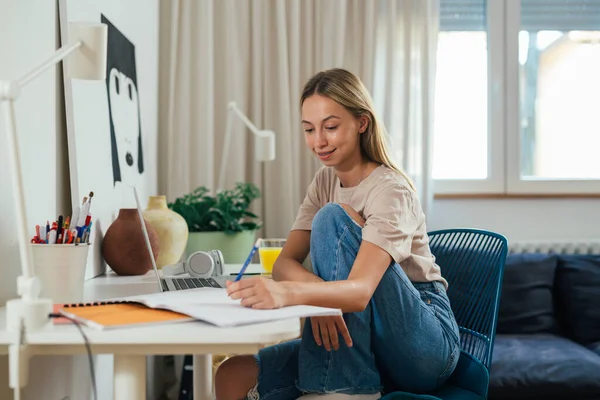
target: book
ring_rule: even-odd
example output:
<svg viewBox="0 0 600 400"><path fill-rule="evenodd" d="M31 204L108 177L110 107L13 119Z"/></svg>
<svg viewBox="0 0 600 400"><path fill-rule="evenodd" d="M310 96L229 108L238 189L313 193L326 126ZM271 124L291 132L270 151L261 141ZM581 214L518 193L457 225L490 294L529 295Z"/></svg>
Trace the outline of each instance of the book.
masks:
<svg viewBox="0 0 600 400"><path fill-rule="evenodd" d="M167 310L149 308L143 304L130 302L112 302L99 302L84 304L72 304L63 305L60 310L61 314L73 319L90 327L102 330L107 329L123 327L140 326L166 323L181 322L185 322L193 320L193 318L183 314Z"/></svg>
<svg viewBox="0 0 600 400"><path fill-rule="evenodd" d="M66 305L60 308L60 313L75 319L84 324L97 329L107 329L128 326L179 322L198 320L220 327L229 327L267 322L291 318L299 318L315 316L343 315L340 309L301 305L265 310L253 309L241 305L239 300L231 300L224 289L216 288L198 288L192 289L116 298L100 302L74 304Z"/></svg>

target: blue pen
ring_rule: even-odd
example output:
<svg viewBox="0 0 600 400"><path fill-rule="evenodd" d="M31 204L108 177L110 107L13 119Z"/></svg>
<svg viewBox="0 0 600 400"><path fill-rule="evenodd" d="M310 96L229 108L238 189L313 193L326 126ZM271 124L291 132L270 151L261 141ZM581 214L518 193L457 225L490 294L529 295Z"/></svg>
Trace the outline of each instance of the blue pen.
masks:
<svg viewBox="0 0 600 400"><path fill-rule="evenodd" d="M245 271L249 265L260 244L261 239L259 238L254 245L251 251L242 268L235 279L234 282L236 282L240 280L244 274Z"/></svg>
<svg viewBox="0 0 600 400"><path fill-rule="evenodd" d="M84 232L82 236L82 242L87 243L89 243L89 239L91 234L91 230L92 222L91 220L86 228L85 226Z"/></svg>

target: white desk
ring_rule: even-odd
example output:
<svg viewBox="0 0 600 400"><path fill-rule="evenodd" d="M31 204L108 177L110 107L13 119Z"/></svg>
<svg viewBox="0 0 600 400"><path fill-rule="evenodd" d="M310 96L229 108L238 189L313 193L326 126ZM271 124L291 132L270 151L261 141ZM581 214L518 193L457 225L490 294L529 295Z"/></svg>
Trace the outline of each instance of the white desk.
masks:
<svg viewBox="0 0 600 400"><path fill-rule="evenodd" d="M212 399L212 354L253 354L266 345L298 337L300 333L300 319L286 320L254 325L252 327L220 328L200 322L193 322L101 331L88 328L84 328L91 343L92 353L97 354L114 354L114 400L146 400L146 355L177 355L194 354L194 400ZM157 291L157 285L155 277L152 272L142 276L121 277L109 272L109 274L86 281L84 295L86 301L138 294L153 293ZM73 325L53 325L42 331L26 334L26 341L35 355L86 354L83 338ZM2 350L6 355L8 340L8 336L5 329L5 309L0 307L0 343Z"/></svg>

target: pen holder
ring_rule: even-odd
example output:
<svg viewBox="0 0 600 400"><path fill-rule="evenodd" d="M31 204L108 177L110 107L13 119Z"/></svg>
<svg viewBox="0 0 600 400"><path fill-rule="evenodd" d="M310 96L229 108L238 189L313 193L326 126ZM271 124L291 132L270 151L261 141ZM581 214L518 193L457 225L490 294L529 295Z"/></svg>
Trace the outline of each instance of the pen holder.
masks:
<svg viewBox="0 0 600 400"><path fill-rule="evenodd" d="M83 291L86 265L90 244L31 244L32 248L33 260L36 276L40 279L41 289L40 297L49 298L56 304L79 302L83 301Z"/></svg>

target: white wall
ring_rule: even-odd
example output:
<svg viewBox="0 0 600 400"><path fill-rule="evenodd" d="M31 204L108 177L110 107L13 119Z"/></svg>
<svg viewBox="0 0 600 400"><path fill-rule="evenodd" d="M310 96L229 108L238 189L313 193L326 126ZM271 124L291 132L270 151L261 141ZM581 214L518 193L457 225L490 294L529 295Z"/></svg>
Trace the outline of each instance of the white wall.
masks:
<svg viewBox="0 0 600 400"><path fill-rule="evenodd" d="M63 192L65 188L57 188L56 121L56 71L50 71L42 77L29 85L23 92L16 106L17 125L19 133L25 190L27 194L27 211L29 226L35 221L42 221L54 214L58 208L56 192ZM23 1L0 0L0 53L2 57L0 64L0 79L17 79L30 66L38 62L40 57L53 52L55 45L55 3L41 0L35 2ZM0 258L3 277L0 281L0 304L16 296L15 280L19 273L19 254L17 240L14 234L16 221L14 215L13 191L8 159L8 146L3 116L0 115L0 194L0 218L1 222L0 237ZM0 399L9 398L7 357L0 357ZM37 13L30 13L34 5ZM37 149L32 148L32 144L37 144Z"/></svg>
<svg viewBox="0 0 600 400"><path fill-rule="evenodd" d="M28 85L23 91L15 106L21 153L28 222L28 227L32 229L35 224L52 218L59 207L57 200L57 192L64 192L64 187L57 187L57 156L56 151L57 133L56 70L48 72ZM52 53L55 49L56 5L51 2L41 0L20 1L0 0L0 53L2 57L0 64L0 79L17 79L26 71ZM14 204L6 135L3 115L0 115L0 206L0 217L2 228L0 232L0 253L3 271L3 278L0 282L0 302L4 303L8 299L16 296L15 280L20 270L18 246L15 231ZM36 13L30 12L34 6Z"/></svg>
<svg viewBox="0 0 600 400"><path fill-rule="evenodd" d="M491 230L505 235L509 241L525 241L575 239L600 239L600 199L535 199L442 199L433 201L433 209L428 221L428 230L458 227L471 227Z"/></svg>
<svg viewBox="0 0 600 400"><path fill-rule="evenodd" d="M21 153L28 225L31 230L36 223L41 223L69 210L68 162L66 158L66 140L60 69L53 68L25 87L16 104L16 115ZM58 38L57 5L55 1L39 0L0 0L0 79L16 79L51 55L59 42ZM72 357L36 357L31 368L28 385L24 391L23 399L62 399L69 395L71 399L87 399L90 378L85 356ZM20 259L15 229L14 204L6 135L3 116L0 116L0 267L3 273L0 282L0 305L16 296L15 280L20 273ZM7 357L1 356L0 361L0 399L13 398L8 386Z"/></svg>

